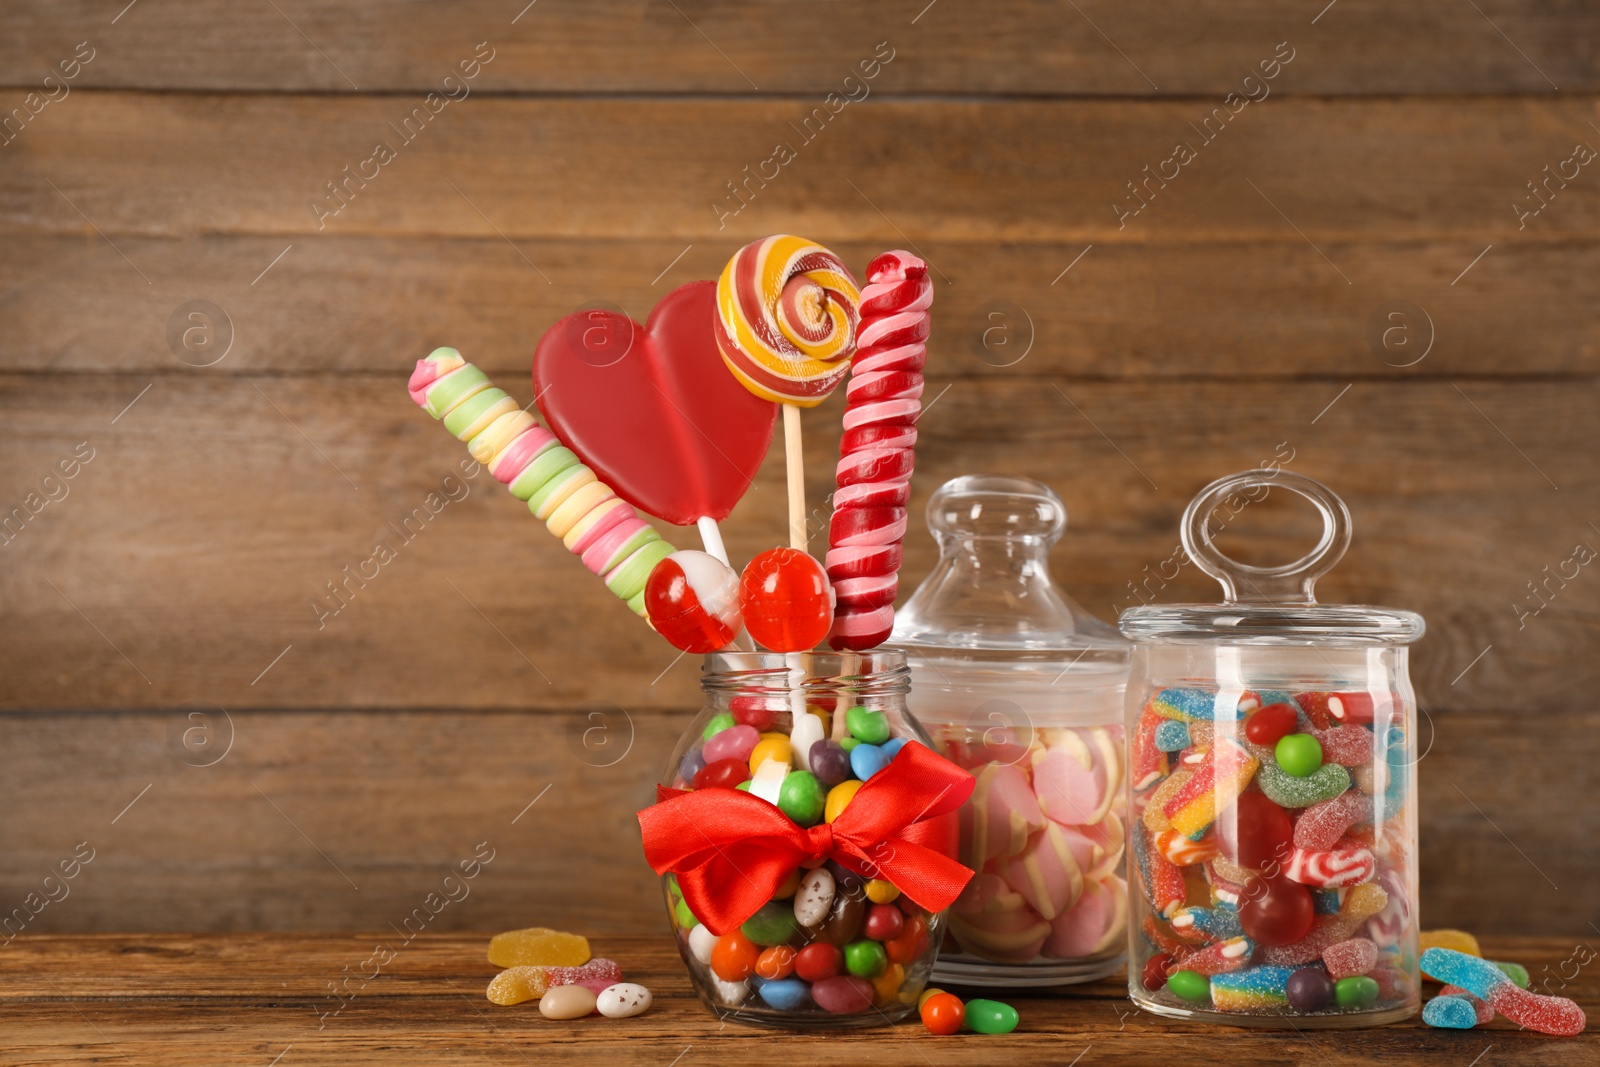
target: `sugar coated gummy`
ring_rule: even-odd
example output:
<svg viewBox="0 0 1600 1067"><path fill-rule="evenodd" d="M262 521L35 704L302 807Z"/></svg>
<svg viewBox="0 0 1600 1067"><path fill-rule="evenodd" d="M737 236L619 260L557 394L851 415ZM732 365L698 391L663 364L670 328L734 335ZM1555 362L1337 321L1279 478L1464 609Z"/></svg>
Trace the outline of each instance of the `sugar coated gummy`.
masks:
<svg viewBox="0 0 1600 1067"><path fill-rule="evenodd" d="M1367 975L1376 967L1378 959L1378 947L1368 938L1355 938L1328 947L1322 954L1322 959L1330 975L1336 980L1354 976Z"/></svg>
<svg viewBox="0 0 1600 1067"><path fill-rule="evenodd" d="M1491 962L1456 950L1432 947L1423 951L1420 962L1423 972L1436 980L1461 988L1487 1002L1492 1009L1519 1025L1551 1035L1570 1036L1582 1032L1586 1024L1584 1012L1577 1004L1567 998L1539 995L1517 987L1511 979Z"/></svg>
<svg viewBox="0 0 1600 1067"><path fill-rule="evenodd" d="M1437 929L1419 933L1419 951L1425 951L1430 948L1444 948L1478 957L1483 955L1478 941L1474 935L1464 931L1452 929Z"/></svg>
<svg viewBox="0 0 1600 1067"><path fill-rule="evenodd" d="M502 968L521 966L579 966L589 961L591 953L587 940L583 936L536 927L500 933L492 937L488 950L488 961Z"/></svg>
<svg viewBox="0 0 1600 1067"><path fill-rule="evenodd" d="M1424 1023L1430 1027L1454 1029L1471 1029L1480 1023L1474 1006L1466 996L1442 995L1434 998L1424 1005L1422 1016Z"/></svg>
<svg viewBox="0 0 1600 1067"><path fill-rule="evenodd" d="M1210 995L1213 1006L1223 1011L1257 1011L1268 1010L1289 1004L1289 982L1293 973L1290 968L1264 966L1250 968L1236 972L1211 976Z"/></svg>

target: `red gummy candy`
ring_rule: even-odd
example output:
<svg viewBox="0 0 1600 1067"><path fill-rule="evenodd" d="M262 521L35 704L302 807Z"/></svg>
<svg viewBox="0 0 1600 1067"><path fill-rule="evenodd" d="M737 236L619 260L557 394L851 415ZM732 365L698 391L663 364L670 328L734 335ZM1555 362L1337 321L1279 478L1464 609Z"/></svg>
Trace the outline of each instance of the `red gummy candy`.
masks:
<svg viewBox="0 0 1600 1067"><path fill-rule="evenodd" d="M1354 938L1330 946L1323 951L1322 958L1330 976L1336 981L1343 978L1369 974L1378 964L1378 948L1374 942L1366 938Z"/></svg>
<svg viewBox="0 0 1600 1067"><path fill-rule="evenodd" d="M1287 862L1294 828L1287 812L1262 793L1246 792L1238 797L1234 805L1220 813L1215 824L1215 834L1220 851L1231 860L1243 867L1256 868Z"/></svg>
<svg viewBox="0 0 1600 1067"><path fill-rule="evenodd" d="M1359 822L1369 822L1373 817L1373 805L1372 798L1355 790L1349 790L1344 793L1306 808L1294 824L1293 841L1296 848L1313 851L1332 850L1345 835L1351 826Z"/></svg>
<svg viewBox="0 0 1600 1067"><path fill-rule="evenodd" d="M1313 732L1322 749L1324 762L1336 763L1346 767L1360 767L1371 763L1374 755L1374 734L1365 727L1354 725L1339 725L1326 730Z"/></svg>
<svg viewBox="0 0 1600 1067"><path fill-rule="evenodd" d="M1251 742L1264 746L1275 746L1282 737L1297 730L1299 723L1296 709L1287 704L1278 703L1260 709L1249 716L1245 722L1244 732Z"/></svg>
<svg viewBox="0 0 1600 1067"><path fill-rule="evenodd" d="M1245 885L1238 906L1240 924L1247 935L1263 946L1275 947L1292 945L1304 938L1311 929L1316 917L1313 897L1305 886L1282 878L1269 878L1257 876Z"/></svg>

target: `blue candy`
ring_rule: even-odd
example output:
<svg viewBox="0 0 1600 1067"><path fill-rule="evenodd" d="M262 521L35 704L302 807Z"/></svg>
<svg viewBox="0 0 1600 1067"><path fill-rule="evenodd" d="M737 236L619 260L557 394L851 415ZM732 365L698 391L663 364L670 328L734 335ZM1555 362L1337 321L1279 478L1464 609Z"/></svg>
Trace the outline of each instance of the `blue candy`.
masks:
<svg viewBox="0 0 1600 1067"><path fill-rule="evenodd" d="M1450 949L1428 948L1421 954L1420 967L1425 974L1447 985L1454 985L1485 1001L1489 1000L1495 988L1502 985L1513 986L1511 979L1491 962Z"/></svg>
<svg viewBox="0 0 1600 1067"><path fill-rule="evenodd" d="M1164 720L1157 726L1154 737L1155 748L1164 752L1175 752L1190 747L1190 735L1187 722L1171 719Z"/></svg>
<svg viewBox="0 0 1600 1067"><path fill-rule="evenodd" d="M705 765L705 760L701 750L697 747L686 754L679 765L678 774L684 781L692 783L695 776Z"/></svg>
<svg viewBox="0 0 1600 1067"><path fill-rule="evenodd" d="M1179 931L1192 929L1201 934L1209 941L1222 941L1242 936L1243 932L1237 912L1231 908L1186 907L1175 912L1170 922L1173 929Z"/></svg>
<svg viewBox="0 0 1600 1067"><path fill-rule="evenodd" d="M798 1008L806 1001L809 995L809 988L806 982L793 978L786 978L762 982L758 991L760 998L773 1008L786 1011Z"/></svg>
<svg viewBox="0 0 1600 1067"><path fill-rule="evenodd" d="M890 739L879 747L885 756L886 762L891 761L907 743L908 739L904 737L896 737Z"/></svg>
<svg viewBox="0 0 1600 1067"><path fill-rule="evenodd" d="M857 745L850 753L851 769L855 776L864 782L887 766L889 759L882 747L865 743Z"/></svg>
<svg viewBox="0 0 1600 1067"><path fill-rule="evenodd" d="M1335 915L1340 913L1342 906L1342 893L1336 889L1318 889L1312 891L1315 914Z"/></svg>
<svg viewBox="0 0 1600 1067"><path fill-rule="evenodd" d="M1473 1029L1477 1024L1476 1009L1466 998L1458 995L1442 995L1434 998L1424 1005L1422 1016L1425 1025L1439 1028L1462 1029Z"/></svg>
<svg viewBox="0 0 1600 1067"><path fill-rule="evenodd" d="M1151 701L1159 715L1174 719L1211 721L1214 717L1215 693L1202 689L1174 689L1162 689Z"/></svg>

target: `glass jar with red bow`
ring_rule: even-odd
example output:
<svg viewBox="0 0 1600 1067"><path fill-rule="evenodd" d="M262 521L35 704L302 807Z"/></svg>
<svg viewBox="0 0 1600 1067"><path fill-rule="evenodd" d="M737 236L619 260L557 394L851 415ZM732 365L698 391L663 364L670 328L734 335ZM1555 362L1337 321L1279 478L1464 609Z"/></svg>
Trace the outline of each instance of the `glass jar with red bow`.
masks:
<svg viewBox="0 0 1600 1067"><path fill-rule="evenodd" d="M720 652L706 658L703 680L707 703L674 750L654 805L639 813L646 858L660 874L676 940L700 998L719 1016L761 1025L825 1028L893 1024L913 1014L933 965L947 909L973 873L957 861L957 810L973 789L972 775L932 751L927 735L905 709L910 675L900 652L876 650L863 653Z"/></svg>

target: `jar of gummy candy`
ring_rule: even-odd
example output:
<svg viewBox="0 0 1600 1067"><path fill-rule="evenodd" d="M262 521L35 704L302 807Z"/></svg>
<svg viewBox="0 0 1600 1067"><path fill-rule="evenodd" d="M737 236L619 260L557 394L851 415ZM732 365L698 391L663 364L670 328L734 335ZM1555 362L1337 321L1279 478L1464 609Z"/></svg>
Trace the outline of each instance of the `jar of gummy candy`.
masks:
<svg viewBox="0 0 1600 1067"><path fill-rule="evenodd" d="M861 653L720 652L706 657L702 682L707 702L672 754L658 805L641 813L647 857L663 876L664 894L677 942L699 997L719 1016L756 1024L810 1028L886 1025L911 1016L931 972L948 905L971 874L955 862L956 810L971 788L971 776L931 751L928 737L905 709L910 674L899 651L877 650ZM689 798L699 805L685 818L667 819L668 805ZM938 883L944 894L930 911L928 886ZM749 792L767 803L752 805L733 791ZM896 882L912 883L920 904ZM676 836L670 850L659 847L666 836Z"/></svg>
<svg viewBox="0 0 1600 1067"><path fill-rule="evenodd" d="M1186 508L1180 536L1190 559L1224 587L1222 604L1135 607L1121 615L1121 631L1136 643L1128 695L1130 891L1129 995L1144 1009L1170 1017L1236 1024L1334 1028L1376 1025L1404 1019L1418 1011L1416 732L1415 699L1408 675L1408 648L1425 630L1419 614L1383 607L1318 604L1313 583L1341 558L1351 539L1351 518L1343 501L1324 485L1296 473L1253 470L1220 479L1204 489ZM1274 490L1296 493L1316 506L1325 524L1320 541L1303 559L1276 567L1247 566L1224 555L1213 541L1212 516L1236 513Z"/></svg>
<svg viewBox="0 0 1600 1067"><path fill-rule="evenodd" d="M912 673L911 708L943 755L975 774L977 787L960 814L961 861L978 872L952 908L948 935L936 967L935 980L979 986L1045 986L1100 979L1121 968L1125 952L1126 890L1121 876L1125 809L1122 709L1131 647L1111 627L1087 614L1052 583L1047 556L1067 525L1065 506L1050 488L1032 479L967 475L945 483L930 499L926 517L942 559L898 614L891 644L905 650Z"/></svg>

